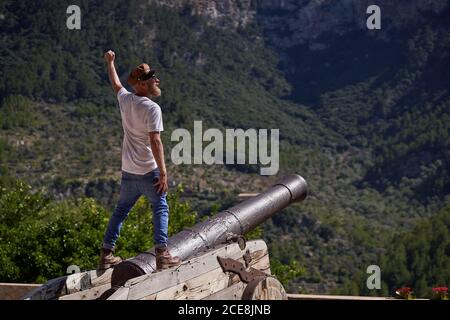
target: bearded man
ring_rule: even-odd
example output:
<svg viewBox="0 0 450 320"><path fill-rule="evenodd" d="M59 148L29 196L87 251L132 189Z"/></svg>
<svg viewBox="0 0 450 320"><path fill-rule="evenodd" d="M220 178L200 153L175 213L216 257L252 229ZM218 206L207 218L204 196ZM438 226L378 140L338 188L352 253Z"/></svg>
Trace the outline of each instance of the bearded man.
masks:
<svg viewBox="0 0 450 320"><path fill-rule="evenodd" d="M132 70L128 78L128 83L134 90L132 94L122 86L114 65L115 53L111 50L103 54L107 64L109 79L118 99L124 133L122 151L122 174L119 200L116 208L110 219L104 238L98 269L107 269L121 262L122 258L114 256L115 243L119 236L122 225L131 209L141 195L145 195L149 200L152 206L153 214L154 238L157 270L179 265L181 261L179 257L172 257L167 248L169 209L166 198L168 189L167 174L164 157L164 151L160 133L163 129L162 113L160 106L150 99L162 95L159 87L160 81L148 64L142 63Z"/></svg>

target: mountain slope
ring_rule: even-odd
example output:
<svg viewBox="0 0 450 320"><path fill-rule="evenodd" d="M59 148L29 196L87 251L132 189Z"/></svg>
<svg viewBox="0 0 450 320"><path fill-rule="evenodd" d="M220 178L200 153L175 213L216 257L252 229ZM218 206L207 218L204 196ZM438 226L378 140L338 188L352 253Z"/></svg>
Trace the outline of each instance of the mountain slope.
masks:
<svg viewBox="0 0 450 320"><path fill-rule="evenodd" d="M116 101L109 86L102 54L107 49L116 50L118 71L124 84L130 68L145 60L156 68L164 95L158 100L163 110L165 126L163 137L172 183L186 185L193 207L203 216L236 204L239 191L262 191L282 174L296 172L305 177L311 190L308 201L285 210L262 227L272 256L288 265L292 259L306 267L306 274L290 282L289 291L330 292L355 293L351 284L358 272L379 261L393 235L411 229L420 218L433 216L448 200L448 67L449 31L444 9L434 0L434 12L402 13L402 22L385 30L390 37L367 35L359 23L348 23L346 16L327 1L281 2L277 3L242 1L239 8L236 2L167 1L163 6L160 1L85 1L80 4L83 14L81 31L69 31L65 26L67 2L4 1L0 4L4 17L0 22L2 42L0 64L0 156L1 184L9 184L17 177L57 198L90 196L111 209L117 196L122 132ZM170 160L170 133L177 128L192 129L194 120L203 120L203 128L280 128L280 169L278 176L260 177L254 166L187 165L175 166ZM309 12L314 20L322 14L325 19L318 33L304 32L297 38L296 28L308 23L299 19ZM336 33L334 27L346 25L345 31ZM283 21L290 16L289 31ZM411 1L412 9L421 2ZM284 41L276 42L281 33Z"/></svg>

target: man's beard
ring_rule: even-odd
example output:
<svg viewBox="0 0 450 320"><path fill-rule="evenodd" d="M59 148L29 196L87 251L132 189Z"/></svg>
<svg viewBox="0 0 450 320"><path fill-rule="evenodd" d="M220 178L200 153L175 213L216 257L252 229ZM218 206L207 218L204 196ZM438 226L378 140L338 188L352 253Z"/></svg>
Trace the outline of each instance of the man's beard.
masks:
<svg viewBox="0 0 450 320"><path fill-rule="evenodd" d="M161 96L161 89L155 84L151 85L149 85L149 95L152 97L156 97L156 98Z"/></svg>

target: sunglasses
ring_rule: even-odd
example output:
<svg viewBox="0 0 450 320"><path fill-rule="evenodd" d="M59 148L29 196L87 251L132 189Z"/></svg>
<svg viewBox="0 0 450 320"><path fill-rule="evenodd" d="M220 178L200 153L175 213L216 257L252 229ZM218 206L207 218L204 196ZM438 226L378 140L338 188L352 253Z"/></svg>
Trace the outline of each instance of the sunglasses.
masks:
<svg viewBox="0 0 450 320"><path fill-rule="evenodd" d="M151 70L151 71L137 78L137 80L142 81L144 81L150 79L154 78L153 79L157 78L156 73L155 75L155 70Z"/></svg>

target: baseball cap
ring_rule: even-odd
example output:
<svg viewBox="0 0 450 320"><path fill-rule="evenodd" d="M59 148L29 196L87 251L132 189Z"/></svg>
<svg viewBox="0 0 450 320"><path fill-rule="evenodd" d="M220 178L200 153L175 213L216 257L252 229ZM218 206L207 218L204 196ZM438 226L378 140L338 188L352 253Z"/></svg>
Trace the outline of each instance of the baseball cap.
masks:
<svg viewBox="0 0 450 320"><path fill-rule="evenodd" d="M132 70L128 78L128 83L132 86L136 85L139 81L146 80L150 78L155 74L155 70L151 70L150 66L146 63L142 63Z"/></svg>

